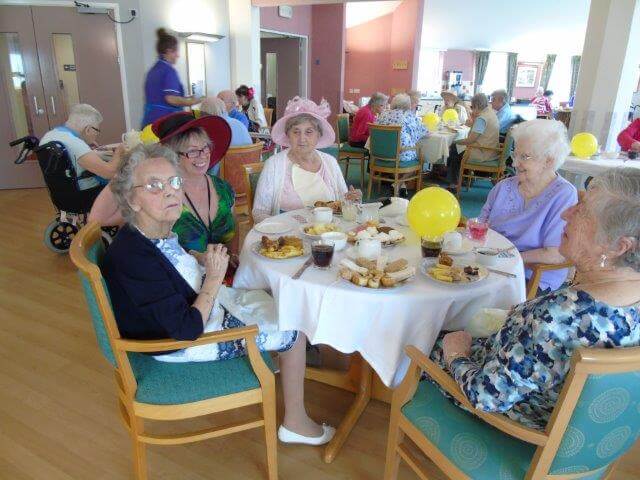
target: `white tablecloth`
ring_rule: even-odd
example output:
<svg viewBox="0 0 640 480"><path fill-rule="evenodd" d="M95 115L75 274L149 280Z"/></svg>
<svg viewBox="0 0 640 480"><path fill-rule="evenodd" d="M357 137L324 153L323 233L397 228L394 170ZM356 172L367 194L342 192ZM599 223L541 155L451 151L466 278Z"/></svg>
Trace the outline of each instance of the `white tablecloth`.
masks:
<svg viewBox="0 0 640 480"><path fill-rule="evenodd" d="M620 156L620 158L610 159L600 157L592 159L583 159L573 156L569 156L563 165L560 169L561 175L573 184L579 189L584 189L584 182L590 176L595 176L610 168L631 167L640 169L640 160L628 160L624 157Z"/></svg>
<svg viewBox="0 0 640 480"><path fill-rule="evenodd" d="M456 134L445 128L440 129L435 132L429 133L428 137L420 142L420 149L426 162L433 164L447 164L449 153L449 149L453 142L467 137L470 129L466 126L461 126ZM464 151L465 146L457 146L459 152Z"/></svg>
<svg viewBox="0 0 640 480"><path fill-rule="evenodd" d="M392 290L374 290L362 288L338 279L337 263L344 255L344 251L336 253L331 270L320 270L310 266L299 280L292 280L291 276L305 262L304 257L281 261L265 259L250 250L261 235L253 230L246 237L240 260L240 267L235 276L234 287L271 290L277 303L280 329L293 329L303 331L313 344L327 344L344 353L359 352L370 364L386 385L394 385L402 379L408 363L403 351L406 345L413 344L426 353L430 352L441 329L463 329L475 313L483 307L508 308L525 300L525 285L523 265L519 254L512 258L500 259L497 269L517 274L516 279L492 274L485 280L469 286L442 285L418 273L411 282ZM421 259L419 240L408 228L389 223L408 237L405 243L384 251L391 259L404 258L417 267ZM510 246L510 242L495 232L488 232L487 245L499 247ZM309 216L307 210L281 214L276 218L290 223L295 233L301 225L291 217L294 213ZM343 229L348 230L356 224L342 223Z"/></svg>

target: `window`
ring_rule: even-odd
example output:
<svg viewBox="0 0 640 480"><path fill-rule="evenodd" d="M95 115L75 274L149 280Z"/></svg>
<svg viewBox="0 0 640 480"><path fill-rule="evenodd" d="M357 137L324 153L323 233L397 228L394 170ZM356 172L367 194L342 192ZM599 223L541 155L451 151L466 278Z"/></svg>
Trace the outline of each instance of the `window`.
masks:
<svg viewBox="0 0 640 480"><path fill-rule="evenodd" d="M189 94L198 97L205 96L207 91L206 87L205 48L205 43L186 41L187 51L188 85Z"/></svg>
<svg viewBox="0 0 640 480"><path fill-rule="evenodd" d="M498 89L505 89L507 84L507 53L501 52L490 52L489 59L485 75L484 80L481 86L481 92L489 95L494 91Z"/></svg>
<svg viewBox="0 0 640 480"><path fill-rule="evenodd" d="M554 107L558 106L560 102L568 102L569 98L571 75L571 56L558 54L556 58L548 85L548 89L554 92L552 103Z"/></svg>
<svg viewBox="0 0 640 480"><path fill-rule="evenodd" d="M425 92L428 94L439 94L442 89L442 83L444 52L432 49L422 48L420 52L417 88L420 92Z"/></svg>

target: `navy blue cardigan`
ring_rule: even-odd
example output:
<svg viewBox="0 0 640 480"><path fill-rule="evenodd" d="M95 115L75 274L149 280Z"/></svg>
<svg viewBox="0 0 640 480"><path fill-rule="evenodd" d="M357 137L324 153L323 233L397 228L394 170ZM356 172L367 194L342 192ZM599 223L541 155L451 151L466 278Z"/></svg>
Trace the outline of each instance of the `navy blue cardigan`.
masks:
<svg viewBox="0 0 640 480"><path fill-rule="evenodd" d="M203 332L203 323L201 313L193 305L197 294L153 243L133 227L126 225L118 233L112 244L107 249L101 270L107 284L117 324L122 337L132 339L149 339L172 338L178 340L192 340L198 338Z"/></svg>

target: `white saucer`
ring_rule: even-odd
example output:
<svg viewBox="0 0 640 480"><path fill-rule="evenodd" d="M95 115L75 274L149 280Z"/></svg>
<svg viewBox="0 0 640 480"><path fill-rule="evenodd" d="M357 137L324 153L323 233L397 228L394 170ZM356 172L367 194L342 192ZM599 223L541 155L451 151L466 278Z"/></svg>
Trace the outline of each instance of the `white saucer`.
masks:
<svg viewBox="0 0 640 480"><path fill-rule="evenodd" d="M282 222L266 220L262 222L255 225L254 228L257 232L269 235L273 235L282 234L289 232L292 228L290 224Z"/></svg>

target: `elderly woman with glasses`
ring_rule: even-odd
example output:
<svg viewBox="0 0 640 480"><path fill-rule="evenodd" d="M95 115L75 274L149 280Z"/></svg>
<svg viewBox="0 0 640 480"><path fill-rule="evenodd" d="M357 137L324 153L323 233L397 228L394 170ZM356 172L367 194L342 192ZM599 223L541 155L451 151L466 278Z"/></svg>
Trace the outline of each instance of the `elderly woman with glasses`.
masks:
<svg viewBox="0 0 640 480"><path fill-rule="evenodd" d="M515 142L514 163L516 170L516 176L504 179L492 189L479 217L488 222L490 227L508 238L517 247L526 263L562 263L566 259L558 252L565 223L561 216L562 212L577 203L577 192L574 186L557 174L570 150L565 126L559 121L539 119L521 123L511 131ZM544 272L540 282L541 292L555 290L563 283L567 275L567 269ZM527 277L532 273L527 270Z"/></svg>
<svg viewBox="0 0 640 480"><path fill-rule="evenodd" d="M260 351L279 351L285 410L284 421L278 432L280 440L287 443L302 443L318 445L328 442L336 431L331 427L317 424L307 414L304 404L305 336L299 332L278 330L273 299L263 291L246 291L227 288L222 284L229 260L226 248L222 245L208 245L204 253L197 258L186 252L172 228L184 215L183 188L189 180L197 181L196 171L207 170L199 165L206 152L189 159L194 165L183 178L180 170L187 171L184 160L179 160L174 151L162 145L138 146L127 156L112 183L111 187L126 222L107 251L101 269L106 281L120 333L124 338L194 340L204 333L256 324L261 332L255 338ZM235 358L246 354L243 341L231 341L151 355L158 362L207 362ZM187 138L182 146L207 150L209 146L195 145L201 140L195 135Z"/></svg>

